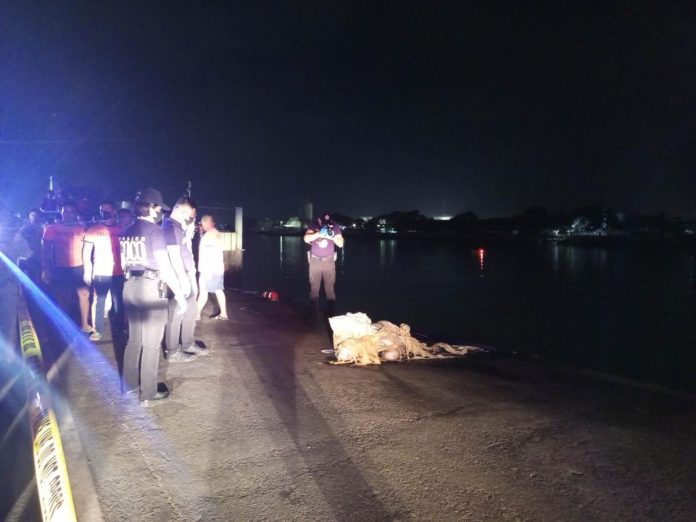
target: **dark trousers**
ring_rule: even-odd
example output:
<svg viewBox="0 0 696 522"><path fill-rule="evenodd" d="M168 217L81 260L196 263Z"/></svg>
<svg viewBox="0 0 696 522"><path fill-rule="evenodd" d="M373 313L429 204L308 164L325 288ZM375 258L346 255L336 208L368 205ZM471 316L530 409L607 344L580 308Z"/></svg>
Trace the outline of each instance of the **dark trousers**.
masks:
<svg viewBox="0 0 696 522"><path fill-rule="evenodd" d="M141 400L153 399L157 391L157 381L159 360L164 329L167 321L167 301L166 296L161 298L157 280L137 276L126 281L124 285L123 298L129 325L129 338L125 349L123 375L124 387L125 391L135 389L140 385L140 396Z"/></svg>
<svg viewBox="0 0 696 522"><path fill-rule="evenodd" d="M315 301L318 299L321 285L323 280L325 294L328 301L334 301L336 298L334 288L336 278L335 261L331 258L323 261L309 256L309 263L310 300Z"/></svg>
<svg viewBox="0 0 696 522"><path fill-rule="evenodd" d="M103 333L104 329L104 315L106 298L109 291L111 292L112 304L111 313L112 319L112 326L115 329L112 335L118 335L125 326L124 321L123 289L124 283L124 276L121 275L117 276L94 276L93 280L93 284L96 294L95 325L94 326L98 332Z"/></svg>
<svg viewBox="0 0 696 522"><path fill-rule="evenodd" d="M170 353L177 349L180 344L184 348L188 348L194 344L195 340L194 332L195 332L197 309L195 292L192 292L187 301L187 307L184 314L176 314L177 303L171 294L168 307L168 318L165 333L166 347ZM193 278L192 285L195 289L195 275L189 274L189 279Z"/></svg>

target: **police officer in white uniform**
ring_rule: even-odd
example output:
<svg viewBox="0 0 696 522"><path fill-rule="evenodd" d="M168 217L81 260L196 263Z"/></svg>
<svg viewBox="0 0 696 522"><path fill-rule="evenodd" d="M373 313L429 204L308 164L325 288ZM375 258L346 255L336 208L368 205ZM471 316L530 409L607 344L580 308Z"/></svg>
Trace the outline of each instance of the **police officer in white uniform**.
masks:
<svg viewBox="0 0 696 522"><path fill-rule="evenodd" d="M161 222L164 210L170 210L164 203L160 191L146 187L137 193L133 206L136 221L125 230L120 238L122 264L126 277L123 295L124 306L127 313L129 325L129 336L124 355L123 386L126 394L135 396L139 393L141 405L146 407L153 406L168 398L169 391L158 391L157 386L160 346L167 320L168 310L167 288L172 291L178 304L178 313L184 314L190 288L183 288L177 279L167 252L165 239L161 228L157 223Z"/></svg>

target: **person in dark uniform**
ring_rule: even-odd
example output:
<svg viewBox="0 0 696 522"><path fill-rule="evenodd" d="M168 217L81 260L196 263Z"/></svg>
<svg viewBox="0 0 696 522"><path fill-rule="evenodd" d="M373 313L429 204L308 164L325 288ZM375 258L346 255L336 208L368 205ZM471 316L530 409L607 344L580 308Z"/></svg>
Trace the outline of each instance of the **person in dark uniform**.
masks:
<svg viewBox="0 0 696 522"><path fill-rule="evenodd" d="M157 381L160 349L168 314L168 290L173 293L178 305L177 313L182 314L186 311L188 294L191 290L180 285L168 256L163 231L157 223L161 222L164 210L170 210L165 206L160 191L146 187L137 193L133 206L136 221L123 231L120 239L122 266L126 276L123 295L124 306L127 313L129 325L129 336L124 355L123 382L124 393L135 396L139 392L141 405L147 407L155 405L169 396L169 391L157 391Z"/></svg>
<svg viewBox="0 0 696 522"><path fill-rule="evenodd" d="M310 308L307 319L310 324L316 323L317 303L322 282L323 282L327 303L326 316L331 317L334 313L336 296L334 288L336 277L335 263L336 259L336 247L342 248L344 244L341 227L334 222L330 213L325 212L307 230L304 236L304 242L312 246L308 254L310 291Z"/></svg>
<svg viewBox="0 0 696 522"><path fill-rule="evenodd" d="M195 222L196 205L190 197L181 197L175 204L170 216L164 219L162 226L168 254L180 285L184 288L192 288L188 299L186 313L182 315L176 313L177 303L170 294L169 315L165 333L165 337L169 362L188 362L202 355L209 355L209 350L196 344L194 335L197 311L196 306L197 287L195 263L190 241L186 238L186 229Z"/></svg>

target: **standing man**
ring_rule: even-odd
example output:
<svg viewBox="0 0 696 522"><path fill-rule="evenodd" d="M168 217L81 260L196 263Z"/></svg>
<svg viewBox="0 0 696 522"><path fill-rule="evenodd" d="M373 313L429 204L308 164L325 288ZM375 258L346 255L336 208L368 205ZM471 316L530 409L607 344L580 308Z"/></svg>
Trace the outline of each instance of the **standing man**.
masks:
<svg viewBox="0 0 696 522"><path fill-rule="evenodd" d="M83 227L77 220L77 208L74 203L65 202L60 209L62 221L48 225L44 232L43 239L42 255L43 269L41 278L44 283L51 286L56 300L63 310L68 314L76 292L79 304L80 325L83 332L91 334L93 329L88 323L89 309L89 288L83 280L84 270L82 256L82 250L85 231Z"/></svg>
<svg viewBox="0 0 696 522"><path fill-rule="evenodd" d="M327 304L326 315L331 318L335 309L335 293L334 288L336 277L335 261L337 256L336 247L341 248L345 245L340 226L334 222L330 213L326 212L316 220L315 224L309 227L304 236L304 242L312 246L308 253L310 292L310 308L308 318L308 322L313 325L316 321L317 311L317 302L321 285L323 281Z"/></svg>
<svg viewBox="0 0 696 522"><path fill-rule="evenodd" d="M124 230L134 222L134 219L131 210L124 208L120 208L118 211L118 223Z"/></svg>
<svg viewBox="0 0 696 522"><path fill-rule="evenodd" d="M27 217L27 223L22 226L19 231L22 237L24 238L32 252L23 264L23 268L27 274L35 283L39 283L41 272L41 263L42 241L44 230L42 220L41 211L35 208L30 210Z"/></svg>
<svg viewBox="0 0 696 522"><path fill-rule="evenodd" d="M186 313L182 315L176 313L177 302L170 295L169 312L165 336L168 354L168 360L172 362L188 362L194 360L197 355L208 355L208 350L198 346L195 342L194 334L196 322L196 303L197 287L195 275L195 264L190 242L186 236L186 229L194 223L196 206L192 199L187 197L182 197L176 202L169 218L165 219L162 226L168 254L179 284L183 288L189 289Z"/></svg>
<svg viewBox="0 0 696 522"><path fill-rule="evenodd" d="M137 193L133 206L136 221L123 232L120 240L122 265L126 276L123 295L125 308L128 315L129 337L124 356L123 387L126 394L137 394L139 389L141 406L151 407L168 398L169 391L157 391L157 380L161 341L167 320L168 301L167 288L174 294L180 315L185 312L190 289L180 285L169 258L162 228L156 224L161 221L165 207L160 191L152 188L146 188Z"/></svg>
<svg viewBox="0 0 696 522"><path fill-rule="evenodd" d="M95 330L90 336L90 340L97 341L102 340L104 329L104 314L107 295L111 292L112 307L111 311L113 318L112 327L112 335L120 335L125 327L122 295L123 291L124 279L120 255L120 235L123 230L117 223L117 218L115 204L110 201L103 201L100 205L99 209L101 221L96 223L89 227L85 235L83 250L84 281L88 285L93 286L96 294Z"/></svg>
<svg viewBox="0 0 696 522"><path fill-rule="evenodd" d="M199 294L197 302L197 319L199 319L202 311L208 299L208 293L215 293L221 313L212 317L218 320L228 320L226 301L226 297L224 293L224 271L223 240L221 234L216 227L213 217L205 214L201 219L201 229L203 233L200 240L198 250Z"/></svg>

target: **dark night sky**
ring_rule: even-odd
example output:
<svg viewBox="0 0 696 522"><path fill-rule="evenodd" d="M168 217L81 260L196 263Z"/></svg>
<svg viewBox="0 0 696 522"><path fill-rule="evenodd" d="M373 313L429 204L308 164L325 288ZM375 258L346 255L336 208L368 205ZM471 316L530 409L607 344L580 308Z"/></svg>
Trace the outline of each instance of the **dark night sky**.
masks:
<svg viewBox="0 0 696 522"><path fill-rule="evenodd" d="M136 2L4 3L0 10L0 180L13 203L24 207L37 203L51 173L64 183L98 184L111 196L128 196L141 185L158 186L169 200L183 191L187 179L193 179L195 196L205 205L243 205L248 216L295 214L302 199L351 215L371 215L397 209L418 209L427 214L454 213L471 210L484 217L515 213L537 204L554 210L598 203L629 211L658 212L692 217L696 212L696 4L689 2L373 2Z"/></svg>

